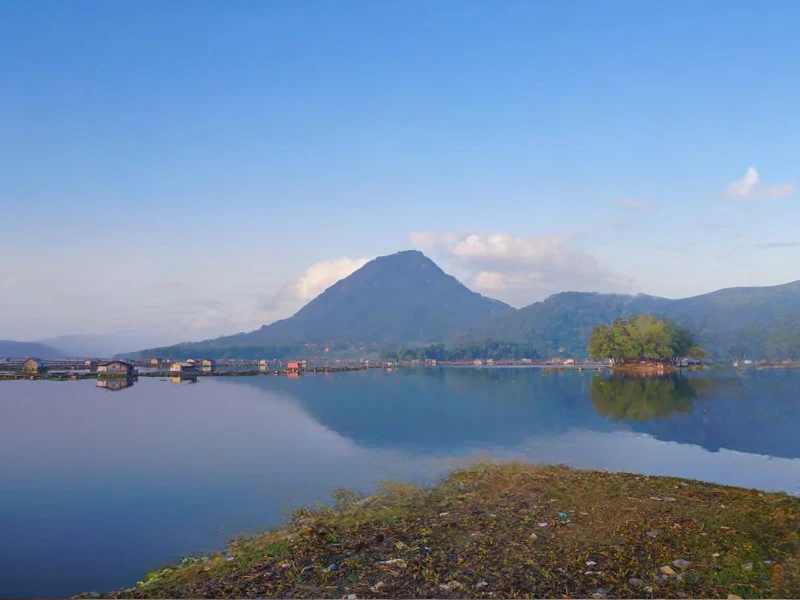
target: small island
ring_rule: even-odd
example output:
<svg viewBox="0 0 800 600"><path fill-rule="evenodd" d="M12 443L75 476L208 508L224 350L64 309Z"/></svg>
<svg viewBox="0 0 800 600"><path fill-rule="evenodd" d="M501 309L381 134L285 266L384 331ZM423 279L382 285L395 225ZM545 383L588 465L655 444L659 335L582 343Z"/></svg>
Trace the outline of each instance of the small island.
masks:
<svg viewBox="0 0 800 600"><path fill-rule="evenodd" d="M634 372L644 374L660 374L676 371L685 361L690 364L705 358L706 354L704 349L696 343L693 333L687 329L671 322L651 315L635 315L626 320L617 317L611 325L604 325L594 328L588 342L588 350L592 360L606 360L610 362L612 370Z"/></svg>

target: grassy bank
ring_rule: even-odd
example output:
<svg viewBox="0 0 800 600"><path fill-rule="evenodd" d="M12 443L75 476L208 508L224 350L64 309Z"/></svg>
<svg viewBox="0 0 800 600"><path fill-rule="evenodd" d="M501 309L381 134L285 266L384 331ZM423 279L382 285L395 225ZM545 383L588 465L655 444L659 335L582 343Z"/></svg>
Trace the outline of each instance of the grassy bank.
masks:
<svg viewBox="0 0 800 600"><path fill-rule="evenodd" d="M424 490L401 484L387 484L378 495L362 498L340 493L334 507L298 511L284 529L232 543L227 553L196 559L149 575L150 580L136 587L103 595L117 598L280 597L311 598L438 597L672 598L689 597L800 597L800 498L675 479L583 471L515 463L480 466L452 474L438 486Z"/></svg>

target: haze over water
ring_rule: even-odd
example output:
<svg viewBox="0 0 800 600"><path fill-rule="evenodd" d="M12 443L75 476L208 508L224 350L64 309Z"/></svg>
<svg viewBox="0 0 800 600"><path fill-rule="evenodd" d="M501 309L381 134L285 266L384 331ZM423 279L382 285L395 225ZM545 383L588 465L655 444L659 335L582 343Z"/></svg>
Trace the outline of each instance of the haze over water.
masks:
<svg viewBox="0 0 800 600"><path fill-rule="evenodd" d="M800 371L708 372L664 379L618 378L587 372L546 373L536 368L428 368L304 375L293 380L282 377L215 378L177 384L144 377L118 392L100 388L93 382L0 382L0 597L63 596L133 585L149 570L188 554L221 549L231 536L276 525L295 506L326 500L332 488L344 486L367 492L386 478L430 483L454 467L489 458L521 458L541 462L692 478L727 484L800 493L800 404L796 400Z"/></svg>

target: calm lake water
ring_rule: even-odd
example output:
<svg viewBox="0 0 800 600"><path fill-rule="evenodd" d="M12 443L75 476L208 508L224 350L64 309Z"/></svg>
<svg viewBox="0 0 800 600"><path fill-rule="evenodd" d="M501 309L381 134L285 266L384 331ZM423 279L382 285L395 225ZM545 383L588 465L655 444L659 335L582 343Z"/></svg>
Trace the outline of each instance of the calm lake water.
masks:
<svg viewBox="0 0 800 600"><path fill-rule="evenodd" d="M584 467L686 477L748 487L800 493L800 371L727 372L658 379L620 378L586 372L548 373L532 368L444 368L305 375L295 380L284 377L213 378L180 384L141 377L133 386L115 391L98 387L95 381L57 382L0 382L0 597L66 597L82 591L104 591L133 584L149 570L188 554L220 549L231 536L275 525L295 506L325 500L338 485L369 491L381 480L400 479L429 484L452 468L486 458L519 458Z"/></svg>

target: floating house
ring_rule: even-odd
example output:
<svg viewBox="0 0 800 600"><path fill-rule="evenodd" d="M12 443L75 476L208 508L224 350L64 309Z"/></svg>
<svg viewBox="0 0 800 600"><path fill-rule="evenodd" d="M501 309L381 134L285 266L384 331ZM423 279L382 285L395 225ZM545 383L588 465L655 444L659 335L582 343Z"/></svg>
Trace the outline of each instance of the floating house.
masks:
<svg viewBox="0 0 800 600"><path fill-rule="evenodd" d="M299 373L301 366L300 368L300 363L296 361L292 361L294 362L288 362L286 368L287 373Z"/></svg>
<svg viewBox="0 0 800 600"><path fill-rule="evenodd" d="M188 362L175 362L171 363L170 368L170 373L196 373L197 369L195 365Z"/></svg>
<svg viewBox="0 0 800 600"><path fill-rule="evenodd" d="M94 373L97 372L98 368L98 361L94 360L85 360L84 363L84 368L90 372L90 373Z"/></svg>
<svg viewBox="0 0 800 600"><path fill-rule="evenodd" d="M46 364L41 359L37 358L28 358L24 363L23 368L26 372L35 373L39 373L43 372L47 370Z"/></svg>
<svg viewBox="0 0 800 600"><path fill-rule="evenodd" d="M135 372L135 368L133 364L123 361L120 360L97 364L97 372L102 373L120 375L133 375Z"/></svg>

